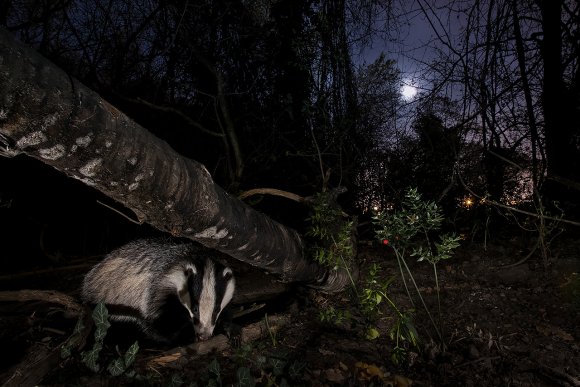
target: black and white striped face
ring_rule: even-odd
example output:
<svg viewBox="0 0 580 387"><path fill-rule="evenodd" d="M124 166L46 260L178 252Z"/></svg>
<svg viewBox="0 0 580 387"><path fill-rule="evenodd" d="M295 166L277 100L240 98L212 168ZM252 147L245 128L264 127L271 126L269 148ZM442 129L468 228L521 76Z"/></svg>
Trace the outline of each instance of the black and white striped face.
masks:
<svg viewBox="0 0 580 387"><path fill-rule="evenodd" d="M193 321L195 333L200 340L206 340L212 336L217 320L223 310L231 300L233 296L235 285L233 274L231 269L211 260L207 259L204 264L190 265L186 268L187 288L187 292L180 292L180 297L188 310Z"/></svg>

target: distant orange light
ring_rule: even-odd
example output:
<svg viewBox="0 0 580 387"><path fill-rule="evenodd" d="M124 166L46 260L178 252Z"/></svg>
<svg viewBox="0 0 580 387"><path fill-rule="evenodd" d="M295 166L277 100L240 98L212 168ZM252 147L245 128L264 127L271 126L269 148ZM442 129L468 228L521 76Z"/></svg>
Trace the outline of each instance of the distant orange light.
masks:
<svg viewBox="0 0 580 387"><path fill-rule="evenodd" d="M472 207L474 203L473 200L474 199L469 198L465 198L463 202L464 206L468 208Z"/></svg>

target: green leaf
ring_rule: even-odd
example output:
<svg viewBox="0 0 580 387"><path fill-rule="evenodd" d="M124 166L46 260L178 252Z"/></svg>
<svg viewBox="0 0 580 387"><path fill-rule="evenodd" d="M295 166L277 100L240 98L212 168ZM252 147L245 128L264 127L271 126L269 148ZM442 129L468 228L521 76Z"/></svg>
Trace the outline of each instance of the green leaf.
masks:
<svg viewBox="0 0 580 387"><path fill-rule="evenodd" d="M93 311L92 316L95 323L96 328L95 333L95 340L98 342L102 342L106 335L107 331L110 326L108 319L108 312L103 302L98 303Z"/></svg>
<svg viewBox="0 0 580 387"><path fill-rule="evenodd" d="M124 361L126 369L127 368L133 363L139 350L139 346L138 341L135 341L128 349L124 356Z"/></svg>
<svg viewBox="0 0 580 387"><path fill-rule="evenodd" d="M221 379L221 373L220 366L217 360L217 359L214 358L212 362L209 365L209 371L213 374L219 379Z"/></svg>
<svg viewBox="0 0 580 387"><path fill-rule="evenodd" d="M72 334L66 341L61 348L61 358L66 358L70 356L72 348L77 346L81 340L82 334L84 327L83 318L84 320L84 312L78 319Z"/></svg>
<svg viewBox="0 0 580 387"><path fill-rule="evenodd" d="M391 361L396 365L400 364L401 362L405 360L406 350L401 347L397 346L392 350L391 357Z"/></svg>
<svg viewBox="0 0 580 387"><path fill-rule="evenodd" d="M297 379L303 375L304 370L306 366L306 362L294 361L289 365L288 370L288 376L293 379Z"/></svg>
<svg viewBox="0 0 580 387"><path fill-rule="evenodd" d="M171 374L170 386L180 386L184 384L185 382L182 377L182 375L176 372Z"/></svg>
<svg viewBox="0 0 580 387"><path fill-rule="evenodd" d="M273 369L272 371L275 376L279 376L283 374L284 368L286 364L286 362L280 359L272 358L270 360L271 366L272 364Z"/></svg>
<svg viewBox="0 0 580 387"><path fill-rule="evenodd" d="M91 350L82 352L81 355L81 359L82 363L86 365L90 369L94 372L98 372L100 368L98 364L98 357L100 352L102 348L102 343L98 342L95 342L93 347Z"/></svg>
<svg viewBox="0 0 580 387"><path fill-rule="evenodd" d="M118 376L122 374L125 370L126 368L123 359L119 357L111 362L108 366L107 369L112 376Z"/></svg>
<svg viewBox="0 0 580 387"><path fill-rule="evenodd" d="M109 325L108 320L108 312L106 307L104 303L100 301L95 307L92 314L93 320L94 320L96 325Z"/></svg>
<svg viewBox="0 0 580 387"><path fill-rule="evenodd" d="M374 340L381 336L380 335L379 331L375 328L373 327L369 327L366 331L365 338L368 340Z"/></svg>
<svg viewBox="0 0 580 387"><path fill-rule="evenodd" d="M256 366L261 369L262 367L263 369L266 365L268 360L266 356L260 355L258 355L256 359Z"/></svg>
<svg viewBox="0 0 580 387"><path fill-rule="evenodd" d="M236 373L237 379L237 386L244 387L254 387L255 385L255 381L251 374L250 369L246 367L239 367Z"/></svg>

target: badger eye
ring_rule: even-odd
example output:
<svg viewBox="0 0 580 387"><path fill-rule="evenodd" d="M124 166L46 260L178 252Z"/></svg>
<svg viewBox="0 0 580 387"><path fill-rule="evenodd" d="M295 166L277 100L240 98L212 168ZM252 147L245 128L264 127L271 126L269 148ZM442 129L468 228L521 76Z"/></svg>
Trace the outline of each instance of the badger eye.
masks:
<svg viewBox="0 0 580 387"><path fill-rule="evenodd" d="M199 305L197 303L193 303L191 308L192 312L195 316L199 315Z"/></svg>

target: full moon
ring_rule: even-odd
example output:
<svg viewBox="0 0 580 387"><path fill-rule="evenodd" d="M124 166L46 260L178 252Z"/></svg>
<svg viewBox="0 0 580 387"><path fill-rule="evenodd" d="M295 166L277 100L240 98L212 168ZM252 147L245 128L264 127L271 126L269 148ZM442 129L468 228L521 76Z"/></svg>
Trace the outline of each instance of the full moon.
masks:
<svg viewBox="0 0 580 387"><path fill-rule="evenodd" d="M414 98L418 91L416 86L414 85L412 81L408 80L404 80L401 88L400 91L403 98L404 99L408 101Z"/></svg>

